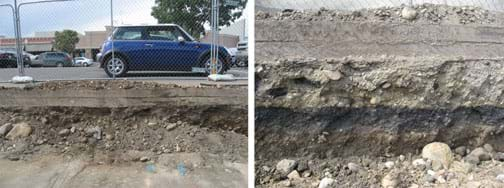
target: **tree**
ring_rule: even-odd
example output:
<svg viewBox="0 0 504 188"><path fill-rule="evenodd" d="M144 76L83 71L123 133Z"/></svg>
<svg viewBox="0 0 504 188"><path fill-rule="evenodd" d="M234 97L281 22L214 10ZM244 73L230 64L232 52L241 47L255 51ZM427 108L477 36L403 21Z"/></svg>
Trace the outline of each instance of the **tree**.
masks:
<svg viewBox="0 0 504 188"><path fill-rule="evenodd" d="M174 23L179 25L182 27L193 36L199 37L204 31L204 24L209 23L211 19L212 5L211 0L156 0L156 4L153 8L151 15L158 20L159 23ZM219 26L230 25L233 21L241 16L247 2L247 0L219 0ZM229 1L237 1L237 4L225 3Z"/></svg>
<svg viewBox="0 0 504 188"><path fill-rule="evenodd" d="M78 33L76 31L70 30L65 30L61 32L56 31L58 32L55 33L54 48L56 49L67 53L72 54L76 47L76 45L79 41Z"/></svg>

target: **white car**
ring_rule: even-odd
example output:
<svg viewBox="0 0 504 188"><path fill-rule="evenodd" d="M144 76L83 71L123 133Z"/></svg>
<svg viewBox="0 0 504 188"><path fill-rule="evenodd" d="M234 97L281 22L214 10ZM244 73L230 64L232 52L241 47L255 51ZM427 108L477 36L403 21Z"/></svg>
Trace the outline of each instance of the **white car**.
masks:
<svg viewBox="0 0 504 188"><path fill-rule="evenodd" d="M93 64L93 60L83 57L76 57L78 58L74 58L74 65L76 66L80 66L87 67L92 65Z"/></svg>

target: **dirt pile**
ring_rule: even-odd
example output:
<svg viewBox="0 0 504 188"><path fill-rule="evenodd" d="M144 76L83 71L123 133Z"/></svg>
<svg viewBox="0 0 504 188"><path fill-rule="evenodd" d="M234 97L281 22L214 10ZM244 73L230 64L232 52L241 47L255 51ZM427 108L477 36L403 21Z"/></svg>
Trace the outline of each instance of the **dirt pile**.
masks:
<svg viewBox="0 0 504 188"><path fill-rule="evenodd" d="M301 11L289 9L276 13L258 12L256 15L256 19L261 20L291 20L314 21L320 21L324 20L333 21L350 21L361 22L365 21L372 22L405 23L413 22L415 23L434 24L482 24L486 25L501 24L496 21L501 19L503 15L476 7L469 6L457 7L443 5L427 4L422 4L420 5L416 5L410 8L405 6L399 7L385 7L374 9L366 9L354 11L350 11L328 10L324 8L317 11Z"/></svg>
<svg viewBox="0 0 504 188"><path fill-rule="evenodd" d="M240 118L245 116L247 112L243 109L230 109L226 110L221 108L195 109L131 108L105 109L90 108L35 108L25 109L17 108L7 109L3 108L0 119L0 124L6 127L15 127L21 124L31 127L30 134L16 139L0 136L0 152L6 152L9 159L21 159L45 152L52 151L68 155L78 155L88 153L106 153L110 155L121 155L130 151L148 152L148 156L129 156L131 160L140 160L140 157L154 157L163 153L198 152L218 153L226 157L239 157L232 160L246 160L246 138L243 134L246 129L246 118ZM235 118L225 117L221 114L235 114ZM222 140L233 141L223 145ZM123 158L117 158L118 162Z"/></svg>

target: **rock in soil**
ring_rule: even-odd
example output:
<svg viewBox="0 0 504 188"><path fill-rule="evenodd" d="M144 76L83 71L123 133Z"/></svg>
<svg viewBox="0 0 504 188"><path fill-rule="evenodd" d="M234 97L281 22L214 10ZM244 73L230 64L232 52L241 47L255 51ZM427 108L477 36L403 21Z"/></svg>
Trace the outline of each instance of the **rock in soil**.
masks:
<svg viewBox="0 0 504 188"><path fill-rule="evenodd" d="M284 159L277 163L276 168L276 169L285 174L287 174L293 171L297 165L297 162L294 160Z"/></svg>
<svg viewBox="0 0 504 188"><path fill-rule="evenodd" d="M453 155L450 148L447 144L438 142L434 142L427 145L422 149L422 157L428 159L432 161L432 167L434 170L438 170L442 168L448 169L450 165L453 160Z"/></svg>
<svg viewBox="0 0 504 188"><path fill-rule="evenodd" d="M5 124L0 127L0 137L2 137L6 135L12 128L12 124L8 123Z"/></svg>
<svg viewBox="0 0 504 188"><path fill-rule="evenodd" d="M14 124L13 127L6 136L7 139L14 140L14 139L28 137L32 132L32 127L27 123L23 122L23 123Z"/></svg>

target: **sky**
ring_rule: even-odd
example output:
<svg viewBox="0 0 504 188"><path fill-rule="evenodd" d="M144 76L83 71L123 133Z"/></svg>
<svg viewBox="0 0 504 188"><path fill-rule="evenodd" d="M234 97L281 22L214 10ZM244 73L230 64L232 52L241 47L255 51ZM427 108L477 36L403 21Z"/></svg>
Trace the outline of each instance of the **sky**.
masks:
<svg viewBox="0 0 504 188"><path fill-rule="evenodd" d="M66 29L71 29L83 33L83 31L96 31L105 30L105 26L111 24L110 9L110 0L76 0L72 2L61 2L41 4L33 4L24 6L20 10L21 16L21 30L23 36L33 36L35 31L54 31ZM153 24L157 23L156 19L151 16L151 9L154 5L155 0L113 0L114 4L114 24L118 25L137 24ZM14 36L12 12L10 8L6 7L0 7L0 35L9 36ZM0 0L0 4L12 3L14 0ZM17 0L21 3L35 1L33 0Z"/></svg>

